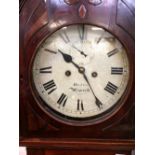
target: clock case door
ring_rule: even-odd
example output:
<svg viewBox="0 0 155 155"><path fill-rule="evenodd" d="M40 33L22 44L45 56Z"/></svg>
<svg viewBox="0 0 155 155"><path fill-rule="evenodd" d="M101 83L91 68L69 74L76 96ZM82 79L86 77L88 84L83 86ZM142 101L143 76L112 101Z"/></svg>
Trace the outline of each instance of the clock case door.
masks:
<svg viewBox="0 0 155 155"><path fill-rule="evenodd" d="M70 145L72 144L81 142L81 147L86 146L90 149L93 149L93 143L99 149L114 147L112 144L108 145L112 141L118 147L126 149L134 149L134 74L134 1L130 0L101 0L97 1L81 0L46 0L48 1L40 0L26 0L22 6L20 13L20 86L20 145L32 146L49 145L58 148L67 147L76 148L76 145ZM115 114L109 115L107 119L93 121L94 123L88 125L86 124L81 126L80 123L75 126L73 123L67 124L63 120L61 121L50 116L46 110L41 107L33 97L29 80L31 60L36 48L38 47L41 41L54 32L64 26L71 25L73 24L88 24L102 27L118 38L127 50L130 64L130 78L129 82L130 88L124 99L123 105L119 108ZM72 143L63 143L64 140L69 142L70 137ZM91 146L85 145L85 141ZM53 144L54 140L57 144Z"/></svg>

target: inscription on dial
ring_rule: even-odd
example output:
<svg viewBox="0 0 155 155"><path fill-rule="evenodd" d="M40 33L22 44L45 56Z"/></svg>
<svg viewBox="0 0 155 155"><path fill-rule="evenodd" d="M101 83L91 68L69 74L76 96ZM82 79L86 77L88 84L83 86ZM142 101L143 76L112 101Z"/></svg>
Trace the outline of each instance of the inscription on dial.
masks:
<svg viewBox="0 0 155 155"><path fill-rule="evenodd" d="M71 91L78 93L76 92L80 93L84 93L88 92L86 93L90 92L90 89L87 84L83 83L77 83L75 82L71 88L70 86L70 90L73 90Z"/></svg>
<svg viewBox="0 0 155 155"><path fill-rule="evenodd" d="M108 82L108 83L104 89L105 90L113 95L115 94L118 88L117 86L110 82Z"/></svg>
<svg viewBox="0 0 155 155"><path fill-rule="evenodd" d="M44 89L49 92L47 93L50 94L57 89L56 85L54 81L55 80L51 80L43 84Z"/></svg>

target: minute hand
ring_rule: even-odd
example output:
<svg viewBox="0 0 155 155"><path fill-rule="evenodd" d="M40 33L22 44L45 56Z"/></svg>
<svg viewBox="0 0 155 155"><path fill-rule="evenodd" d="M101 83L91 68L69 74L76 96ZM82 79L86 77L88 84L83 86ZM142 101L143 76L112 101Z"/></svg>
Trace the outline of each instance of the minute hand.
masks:
<svg viewBox="0 0 155 155"><path fill-rule="evenodd" d="M82 75L83 73L83 76L85 80L89 86L91 90L91 91L93 94L95 98L96 102L95 102L98 107L101 108L102 108L102 104L103 105L101 101L97 98L91 86L85 73L85 69L82 67L80 67L73 61L71 56L62 52L61 50L58 50L62 55L64 59L67 63L72 63L78 70Z"/></svg>
<svg viewBox="0 0 155 155"><path fill-rule="evenodd" d="M94 96L96 101L95 101L97 106L100 108L102 108L102 104L103 105L101 101L97 98L90 84L86 75L85 74L84 72L83 75L83 76L90 88Z"/></svg>
<svg viewBox="0 0 155 155"><path fill-rule="evenodd" d="M73 48L75 49L79 52L86 57L88 56L81 50L76 47L77 46L72 45Z"/></svg>

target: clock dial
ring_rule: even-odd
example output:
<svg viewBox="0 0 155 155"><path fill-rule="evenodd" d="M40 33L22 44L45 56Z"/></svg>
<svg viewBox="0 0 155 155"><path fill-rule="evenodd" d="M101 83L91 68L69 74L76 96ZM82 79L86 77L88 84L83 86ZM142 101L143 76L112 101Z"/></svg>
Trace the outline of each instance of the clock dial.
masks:
<svg viewBox="0 0 155 155"><path fill-rule="evenodd" d="M38 94L49 107L58 113L69 117L74 119L79 118L83 119L91 117L96 116L105 112L115 105L122 96L126 89L128 83L129 75L129 63L126 51L120 42L111 34L105 30L101 28L95 26L87 25L71 25L73 26L64 27L54 33L50 36L41 44L36 53L33 62L32 71L32 75L35 89L36 89Z"/></svg>

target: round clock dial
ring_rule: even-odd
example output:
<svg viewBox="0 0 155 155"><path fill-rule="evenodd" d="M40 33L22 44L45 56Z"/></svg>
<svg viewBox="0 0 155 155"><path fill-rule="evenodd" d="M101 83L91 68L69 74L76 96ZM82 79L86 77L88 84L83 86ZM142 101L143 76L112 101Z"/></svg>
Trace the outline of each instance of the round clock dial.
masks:
<svg viewBox="0 0 155 155"><path fill-rule="evenodd" d="M94 117L99 115L105 112L117 104L118 101L121 97L125 91L128 83L129 75L129 63L126 51L119 41L111 34L105 30L101 28L95 26L87 25L73 25L71 26L63 27L48 37L39 47L36 52L33 62L32 72L33 82L36 90L39 95L42 99L52 110L61 115L63 115L73 119L82 119Z"/></svg>

